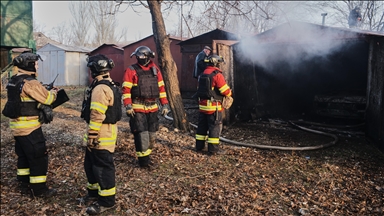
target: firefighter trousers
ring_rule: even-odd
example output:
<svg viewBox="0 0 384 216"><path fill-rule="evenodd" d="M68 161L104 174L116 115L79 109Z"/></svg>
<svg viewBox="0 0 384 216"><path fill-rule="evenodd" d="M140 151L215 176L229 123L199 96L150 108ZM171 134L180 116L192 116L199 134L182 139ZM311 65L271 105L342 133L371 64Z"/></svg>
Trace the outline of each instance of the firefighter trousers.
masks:
<svg viewBox="0 0 384 216"><path fill-rule="evenodd" d="M208 146L208 152L213 153L219 151L219 138L221 133L222 127L222 113L220 112L216 112L212 114L207 114L200 112L199 115L198 122L198 126L196 132L196 144L195 146L197 151L201 151L205 147L205 143L207 140ZM208 133L208 138L207 136Z"/></svg>
<svg viewBox="0 0 384 216"><path fill-rule="evenodd" d="M15 151L18 157L17 164L17 179L22 182L30 184L30 188L33 195L37 196L42 194L48 189L46 185L47 174L48 168L48 155L46 145L46 140L40 127L28 135L26 136L15 136Z"/></svg>
<svg viewBox="0 0 384 216"><path fill-rule="evenodd" d="M94 197L98 197L98 202L101 206L110 207L115 205L115 196L116 192L115 183L115 167L113 159L113 154L107 150L100 150L87 147L85 153L84 166L85 171L88 181L87 190L89 195Z"/></svg>
<svg viewBox="0 0 384 216"><path fill-rule="evenodd" d="M131 132L133 133L136 152L140 166L147 166L150 162L150 155L152 151L156 138L156 132L159 128L158 117L158 112L146 113L141 113L137 112L133 118L130 118L130 124Z"/></svg>

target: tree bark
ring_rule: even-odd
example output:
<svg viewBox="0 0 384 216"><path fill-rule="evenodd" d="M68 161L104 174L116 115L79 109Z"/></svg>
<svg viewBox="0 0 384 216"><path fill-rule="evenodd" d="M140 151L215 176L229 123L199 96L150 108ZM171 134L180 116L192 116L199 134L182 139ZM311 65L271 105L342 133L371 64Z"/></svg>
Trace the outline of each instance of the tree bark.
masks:
<svg viewBox="0 0 384 216"><path fill-rule="evenodd" d="M159 66L161 70L163 76L168 100L169 100L171 111L172 109L173 122L173 126L183 131L189 131L190 126L187 117L184 107L179 87L179 82L177 76L177 67L175 63L171 54L170 47L170 42L169 37L166 33L166 30L161 10L161 1L147 0L151 15L152 19L152 26L158 57Z"/></svg>

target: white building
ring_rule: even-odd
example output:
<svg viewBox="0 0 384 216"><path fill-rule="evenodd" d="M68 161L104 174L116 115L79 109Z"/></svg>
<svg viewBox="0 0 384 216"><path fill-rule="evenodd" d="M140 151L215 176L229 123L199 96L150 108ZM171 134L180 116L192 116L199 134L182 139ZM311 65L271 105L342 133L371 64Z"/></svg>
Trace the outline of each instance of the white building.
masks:
<svg viewBox="0 0 384 216"><path fill-rule="evenodd" d="M76 47L60 44L52 44L48 43L39 49L36 53L42 56L44 61L39 60L38 80L44 84L48 84L52 82L55 78L58 73L58 76L54 84L54 86L88 85L88 71L86 59L88 57L87 54L92 50L87 48L82 47Z"/></svg>

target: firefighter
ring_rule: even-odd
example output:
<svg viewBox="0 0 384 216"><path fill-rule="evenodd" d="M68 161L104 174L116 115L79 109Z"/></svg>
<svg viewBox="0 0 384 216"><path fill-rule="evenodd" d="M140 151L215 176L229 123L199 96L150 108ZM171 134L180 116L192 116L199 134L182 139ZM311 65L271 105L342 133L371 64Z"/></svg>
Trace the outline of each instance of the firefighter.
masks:
<svg viewBox="0 0 384 216"><path fill-rule="evenodd" d="M196 133L196 143L195 147L197 152L201 152L205 146L206 140L208 144L208 155L222 154L225 152L219 149L219 139L222 127L222 111L224 110L222 106L222 101L224 97L232 97L232 92L230 88L227 84L222 72L217 66L225 60L220 56L214 54L208 57L208 65L203 74L201 74L198 80L198 89L196 94L199 101L199 112L198 125Z"/></svg>
<svg viewBox="0 0 384 216"><path fill-rule="evenodd" d="M356 28L359 24L361 22L361 18L360 7L356 6L352 11L351 9L348 19L348 23L350 28Z"/></svg>
<svg viewBox="0 0 384 216"><path fill-rule="evenodd" d="M114 66L113 60L108 58L105 55L97 54L88 58L87 68L89 67L93 81L86 90L82 108L81 116L87 123L87 132L84 136L84 140L87 145L85 152L84 165L86 176L88 181L87 186L87 195L80 200L84 205L89 205L85 212L91 215L95 215L105 211L115 206L115 196L116 192L115 177L115 168L113 156L115 149L118 129L117 122L121 119L122 113L121 91L119 87L119 83L114 82L110 76L110 71Z"/></svg>
<svg viewBox="0 0 384 216"><path fill-rule="evenodd" d="M158 117L159 108L158 101L160 102L161 106L160 114L165 115L169 112L169 107L163 79L160 69L149 58L154 58L155 54L146 46L139 46L131 55L131 57L136 55L137 63L130 66L126 69L123 79L122 91L123 93L123 101L127 114L130 118L129 122L131 131L134 136L135 149L138 161L140 167L154 169L153 164L150 160L150 156L156 140L156 132L159 128Z"/></svg>
<svg viewBox="0 0 384 216"><path fill-rule="evenodd" d="M193 77L197 79L199 75L203 73L207 65L206 61L205 61L211 54L212 50L209 46L205 46L203 50L196 56L194 68L193 75Z"/></svg>
<svg viewBox="0 0 384 216"><path fill-rule="evenodd" d="M18 67L18 73L10 78L7 89L8 100L2 112L3 115L10 118L10 127L15 140L15 151L18 157L17 164L17 180L20 182L21 190L30 192L33 197L41 197L46 198L51 197L57 194L57 190L48 188L46 184L48 167L48 153L46 145L46 140L42 131L41 125L44 123L50 123L53 118L52 108L50 106L56 99L58 89L54 87L49 91L37 80L38 60L42 60L40 55L26 52L21 54L13 59L13 65Z"/></svg>

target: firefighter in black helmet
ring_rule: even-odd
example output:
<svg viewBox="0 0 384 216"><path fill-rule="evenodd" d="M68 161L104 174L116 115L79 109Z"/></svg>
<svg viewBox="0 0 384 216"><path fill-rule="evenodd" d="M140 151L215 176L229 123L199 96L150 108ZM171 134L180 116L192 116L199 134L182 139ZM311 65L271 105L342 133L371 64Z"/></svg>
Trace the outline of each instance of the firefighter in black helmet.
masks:
<svg viewBox="0 0 384 216"><path fill-rule="evenodd" d="M165 116L169 111L169 107L163 79L160 70L150 58L154 58L155 53L145 46L140 46L130 55L136 57L137 63L130 66L126 69L123 79L123 84L122 88L123 96L123 101L127 114L130 118L129 122L131 131L133 133L136 152L138 158L139 166L145 168L154 168L154 163L149 160L156 140L156 131L159 129L158 116L159 109L158 100L161 105L160 113Z"/></svg>
<svg viewBox="0 0 384 216"><path fill-rule="evenodd" d="M8 100L2 112L3 115L10 118L10 127L15 140L15 150L18 157L17 164L17 177L23 190L29 190L32 196L49 198L57 194L56 189L50 189L46 186L48 166L48 153L46 145L46 140L42 131L41 125L52 121L53 117L53 113L50 105L56 100L58 88L48 90L37 80L38 68L38 59L42 60L38 54L30 53L23 53L13 59L13 65L18 67L18 73L10 78L7 88Z"/></svg>
<svg viewBox="0 0 384 216"><path fill-rule="evenodd" d="M94 80L86 90L86 94L84 98L81 116L87 123L87 132L84 137L87 146L85 154L84 167L88 182L87 185L87 195L80 200L83 204L90 205L86 210L88 214L93 215L98 214L114 207L116 190L115 183L115 167L113 159L117 138L117 134L118 130L117 123L121 118L122 114L121 92L119 87L119 83L114 82L110 76L110 72L114 66L113 60L108 58L105 55L98 54L89 57L87 65L91 71L91 75Z"/></svg>
<svg viewBox="0 0 384 216"><path fill-rule="evenodd" d="M228 86L220 68L218 68L220 63L224 62L224 59L220 56L213 54L207 58L208 65L203 74L200 75L198 81L198 89L196 95L199 101L199 110L198 127L196 131L196 151L199 152L203 150L207 141L208 145L208 154L211 155L223 153L219 147L219 139L222 127L222 112L224 109L222 106L222 101L224 97L232 97L232 92L229 86Z"/></svg>

